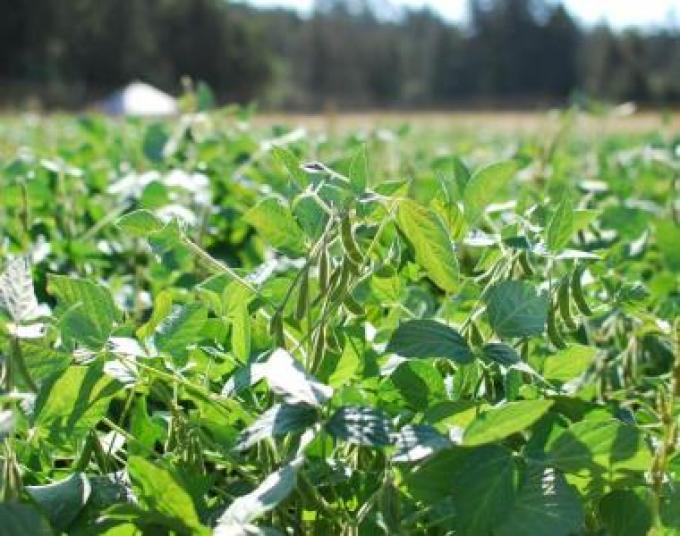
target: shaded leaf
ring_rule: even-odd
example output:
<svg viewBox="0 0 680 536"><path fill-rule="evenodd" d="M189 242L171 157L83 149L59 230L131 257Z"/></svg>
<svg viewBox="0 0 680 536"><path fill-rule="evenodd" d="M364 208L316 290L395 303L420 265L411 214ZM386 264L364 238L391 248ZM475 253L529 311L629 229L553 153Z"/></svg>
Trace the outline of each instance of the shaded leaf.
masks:
<svg viewBox="0 0 680 536"><path fill-rule="evenodd" d="M406 357L417 357L421 358L436 357L445 357L461 363L467 363L473 361L473 356L464 338L456 331L443 323L432 320L412 320L403 323L395 330L387 346L387 351Z"/></svg>
<svg viewBox="0 0 680 536"><path fill-rule="evenodd" d="M624 489L613 491L603 497L598 504L599 517L606 528L609 535L614 536L635 536L648 534L652 527L653 519L650 497L646 496L646 490Z"/></svg>
<svg viewBox="0 0 680 536"><path fill-rule="evenodd" d="M548 300L547 296L539 294L531 284L523 281L504 281L493 286L487 293L484 299L487 307L487 313L491 326L499 336L509 338L543 334L547 318L548 308Z"/></svg>
<svg viewBox="0 0 680 536"><path fill-rule="evenodd" d="M26 491L46 515L53 527L59 530L65 530L78 515L89 499L91 491L91 484L83 473L75 473L68 477L52 484L37 486L25 486Z"/></svg>
<svg viewBox="0 0 680 536"><path fill-rule="evenodd" d="M571 488L562 475L552 468L546 468L539 466L530 466L513 505L508 515L499 522L494 530L494 536L517 536L536 535L567 536L580 532L585 522L583 509L578 494Z"/></svg>

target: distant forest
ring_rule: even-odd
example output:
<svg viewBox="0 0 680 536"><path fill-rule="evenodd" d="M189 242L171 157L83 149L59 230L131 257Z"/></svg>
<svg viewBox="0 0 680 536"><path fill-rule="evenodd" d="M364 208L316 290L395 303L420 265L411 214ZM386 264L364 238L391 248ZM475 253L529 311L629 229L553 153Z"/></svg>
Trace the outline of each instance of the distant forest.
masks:
<svg viewBox="0 0 680 536"><path fill-rule="evenodd" d="M405 11L399 17L385 17L385 6L373 0L317 0L314 12L307 17L285 9L259 9L217 0L0 0L0 104L25 107L32 99L48 107L79 108L137 78L177 94L183 74L207 83L221 102L258 102L263 108L301 110L383 108L429 108L487 106L537 107L565 103L581 95L617 102L628 100L657 105L680 104L680 28L615 31L606 26L580 28L569 12L558 3L539 0L469 0L469 24L453 25L429 10Z"/></svg>

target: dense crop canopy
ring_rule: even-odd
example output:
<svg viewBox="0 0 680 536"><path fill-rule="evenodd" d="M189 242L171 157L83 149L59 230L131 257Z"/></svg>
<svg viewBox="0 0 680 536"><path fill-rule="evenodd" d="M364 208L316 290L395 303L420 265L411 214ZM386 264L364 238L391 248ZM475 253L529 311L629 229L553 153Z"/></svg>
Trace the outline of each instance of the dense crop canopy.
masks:
<svg viewBox="0 0 680 536"><path fill-rule="evenodd" d="M326 138L278 128L268 138L226 112L185 116L176 123L111 122L98 118L46 120L49 142L37 126L24 128L31 150L3 146L1 195L0 353L2 360L0 403L1 475L0 534L449 534L481 536L680 533L680 459L677 453L680 406L680 226L680 140L666 135L613 137L585 142L569 134L569 114L559 137L542 139L477 138L469 132L440 155L441 139L385 130Z"/></svg>

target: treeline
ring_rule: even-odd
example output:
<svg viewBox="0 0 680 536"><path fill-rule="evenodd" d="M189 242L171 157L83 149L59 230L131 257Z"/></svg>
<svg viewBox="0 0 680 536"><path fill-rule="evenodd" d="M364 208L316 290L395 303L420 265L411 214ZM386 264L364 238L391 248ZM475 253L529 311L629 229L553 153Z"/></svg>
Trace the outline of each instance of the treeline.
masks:
<svg viewBox="0 0 680 536"><path fill-rule="evenodd" d="M605 26L581 28L563 6L541 0L470 0L470 22L466 26L449 24L430 10L407 11L400 17L384 17L385 9L374 0L317 0L313 14L305 17L287 9L260 10L219 0L0 0L0 93L0 100L21 104L28 95L37 95L48 105L78 107L138 78L176 93L183 74L208 83L221 101L259 101L264 107L296 109L383 107L405 108L486 105L536 106L563 103L578 93L612 101L633 100L644 103L665 104L680 103L680 33L678 29L615 32Z"/></svg>

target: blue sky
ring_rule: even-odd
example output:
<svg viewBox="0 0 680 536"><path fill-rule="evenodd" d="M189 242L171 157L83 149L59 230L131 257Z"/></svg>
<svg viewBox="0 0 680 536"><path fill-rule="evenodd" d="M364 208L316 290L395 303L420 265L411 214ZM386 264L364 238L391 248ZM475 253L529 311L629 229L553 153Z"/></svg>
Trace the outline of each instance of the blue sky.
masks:
<svg viewBox="0 0 680 536"><path fill-rule="evenodd" d="M586 24L592 24L605 20L615 27L662 25L667 24L672 13L674 13L674 26L680 26L680 0L563 0L563 2L576 17ZM424 6L428 6L439 12L446 18L453 21L465 21L468 0L390 0L394 4L416 8ZM302 11L309 10L314 0L242 0L255 5L266 6L283 6L298 9Z"/></svg>

